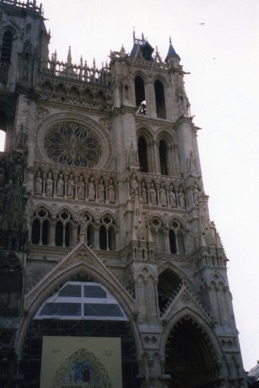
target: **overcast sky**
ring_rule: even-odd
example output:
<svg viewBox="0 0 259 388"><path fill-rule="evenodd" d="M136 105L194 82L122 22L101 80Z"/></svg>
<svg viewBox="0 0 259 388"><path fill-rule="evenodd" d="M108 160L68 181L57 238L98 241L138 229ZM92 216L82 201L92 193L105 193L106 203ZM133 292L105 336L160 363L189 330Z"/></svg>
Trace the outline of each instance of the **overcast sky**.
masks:
<svg viewBox="0 0 259 388"><path fill-rule="evenodd" d="M134 27L137 37L141 37L142 31L153 47L157 46L161 56L166 57L170 35L175 49L180 56L185 71L192 73L184 77L195 125L203 129L197 133L206 194L210 196L209 205L211 218L215 223L219 232L229 260L228 271L230 286L233 296L235 314L245 369L250 370L259 358L259 235L258 231L259 209L259 125L258 121L259 55L259 0L151 0L147 1L125 0L96 1L90 0L42 0L47 28L51 30L50 54L56 50L60 60L66 60L69 45L71 45L73 63L79 63L81 54L90 66L94 57L98 66L107 61L110 50L118 51L124 45L126 52L130 52L132 45L132 33Z"/></svg>

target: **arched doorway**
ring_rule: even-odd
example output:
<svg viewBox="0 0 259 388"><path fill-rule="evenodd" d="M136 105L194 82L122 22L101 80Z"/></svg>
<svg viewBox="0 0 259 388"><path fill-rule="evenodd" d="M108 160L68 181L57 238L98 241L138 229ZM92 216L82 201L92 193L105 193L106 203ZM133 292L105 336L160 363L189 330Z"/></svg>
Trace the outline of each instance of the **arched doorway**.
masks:
<svg viewBox="0 0 259 388"><path fill-rule="evenodd" d="M168 388L213 388L220 387L219 374L216 359L211 342L206 334L198 324L198 323L189 316L185 316L172 329L166 343L166 354L165 373L171 375L171 380L168 384Z"/></svg>
<svg viewBox="0 0 259 388"><path fill-rule="evenodd" d="M116 299L106 288L91 276L85 273L76 275L61 285L59 289L49 296L40 307L31 322L24 341L23 354L23 358L21 364L21 372L24 376L24 383L26 387L37 388L40 386L40 380L42 361L42 353L44 338L53 337L53 341L58 338L66 338L72 340L81 337L83 342L87 337L98 341L102 338L119 340L121 345L121 358L122 388L140 387L137 379L138 369L133 331L130 323L122 308ZM61 386L66 386L64 381Z"/></svg>

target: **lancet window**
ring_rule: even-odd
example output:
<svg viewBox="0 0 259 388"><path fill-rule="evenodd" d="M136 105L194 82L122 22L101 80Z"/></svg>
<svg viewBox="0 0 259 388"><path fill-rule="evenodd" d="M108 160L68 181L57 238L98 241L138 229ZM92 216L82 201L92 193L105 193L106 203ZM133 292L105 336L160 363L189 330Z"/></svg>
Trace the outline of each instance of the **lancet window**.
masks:
<svg viewBox="0 0 259 388"><path fill-rule="evenodd" d="M10 63L11 61L12 45L13 39L13 35L10 31L6 31L3 35L2 45L1 54L1 62Z"/></svg>
<svg viewBox="0 0 259 388"><path fill-rule="evenodd" d="M174 220L170 223L170 227L168 237L169 241L170 253L175 254L184 254L185 252L185 247L183 231L179 222L175 220Z"/></svg>
<svg viewBox="0 0 259 388"><path fill-rule="evenodd" d="M58 246L68 247L73 245L72 236L73 227L71 221L71 216L69 212L67 211L63 211L63 212L59 214L58 220L55 226L55 245Z"/></svg>
<svg viewBox="0 0 259 388"><path fill-rule="evenodd" d="M147 148L147 144L146 140L144 136L140 136L138 140L138 154L139 158L140 170L142 172L148 172L148 165Z"/></svg>
<svg viewBox="0 0 259 388"><path fill-rule="evenodd" d="M44 245L48 245L49 243L50 229L50 218L49 213L46 209L42 208L39 208L35 213L34 218L32 224L32 229L31 238L32 244Z"/></svg>
<svg viewBox="0 0 259 388"><path fill-rule="evenodd" d="M103 250L115 250L116 246L115 229L115 225L114 221L110 216L106 215L101 220L101 226L99 232L99 241L100 249Z"/></svg>
<svg viewBox="0 0 259 388"><path fill-rule="evenodd" d="M167 175L169 174L168 167L168 146L165 140L163 138L159 143L159 150L160 164L161 174L163 175Z"/></svg>
<svg viewBox="0 0 259 388"><path fill-rule="evenodd" d="M146 100L145 95L145 87L144 82L141 76L136 76L135 81L135 90L136 106L139 107L140 107L142 102Z"/></svg>
<svg viewBox="0 0 259 388"><path fill-rule="evenodd" d="M161 81L157 80L156 80L154 84L155 95L156 107L157 117L160 118L165 119L166 117L165 95L164 91L164 87Z"/></svg>
<svg viewBox="0 0 259 388"><path fill-rule="evenodd" d="M156 250L159 252L164 252L165 250L165 235L166 235L164 226L162 224L161 220L157 218L155 218L151 220L151 222L150 227L152 235Z"/></svg>

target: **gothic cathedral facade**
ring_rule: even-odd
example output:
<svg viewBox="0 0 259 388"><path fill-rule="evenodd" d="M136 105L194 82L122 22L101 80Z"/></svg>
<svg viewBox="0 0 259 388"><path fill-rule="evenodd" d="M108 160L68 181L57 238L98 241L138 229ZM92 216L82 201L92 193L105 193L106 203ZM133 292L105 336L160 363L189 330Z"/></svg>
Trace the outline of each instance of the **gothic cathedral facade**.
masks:
<svg viewBox="0 0 259 388"><path fill-rule="evenodd" d="M48 47L50 36L45 27L42 9L34 0L0 0L0 129L6 132L4 151L0 154L0 387L38 387L189 388L237 388L246 386L226 267L227 261L219 236L209 216L207 195L204 190L197 143L197 130L189 111L189 102L184 89L184 72L171 41L165 61L144 37L134 38L131 53L126 53L123 47L110 53L110 63L99 69L82 62L74 66L69 51L66 63L60 62L55 53L49 58Z"/></svg>

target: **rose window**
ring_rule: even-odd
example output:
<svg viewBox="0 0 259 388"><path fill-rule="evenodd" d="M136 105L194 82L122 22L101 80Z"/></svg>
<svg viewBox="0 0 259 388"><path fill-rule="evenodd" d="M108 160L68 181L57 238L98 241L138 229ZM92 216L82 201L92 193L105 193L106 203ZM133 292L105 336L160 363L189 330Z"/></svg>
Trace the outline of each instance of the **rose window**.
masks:
<svg viewBox="0 0 259 388"><path fill-rule="evenodd" d="M85 126L71 122L66 122L55 126L49 131L44 141L44 147L49 158L56 163L69 165L80 166L91 168L97 164L101 156L101 147L100 140L92 130Z"/></svg>

